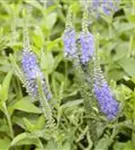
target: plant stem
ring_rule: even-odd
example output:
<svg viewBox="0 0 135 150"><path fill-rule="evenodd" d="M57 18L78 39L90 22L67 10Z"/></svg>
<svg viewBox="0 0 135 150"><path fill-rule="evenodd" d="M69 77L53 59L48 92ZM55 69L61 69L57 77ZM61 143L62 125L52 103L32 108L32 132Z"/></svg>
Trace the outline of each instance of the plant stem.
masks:
<svg viewBox="0 0 135 150"><path fill-rule="evenodd" d="M53 121L51 109L48 103L44 93L43 90L42 84L40 78L37 79L38 86L39 98L43 111L43 113L48 122L49 125L51 126L53 123Z"/></svg>

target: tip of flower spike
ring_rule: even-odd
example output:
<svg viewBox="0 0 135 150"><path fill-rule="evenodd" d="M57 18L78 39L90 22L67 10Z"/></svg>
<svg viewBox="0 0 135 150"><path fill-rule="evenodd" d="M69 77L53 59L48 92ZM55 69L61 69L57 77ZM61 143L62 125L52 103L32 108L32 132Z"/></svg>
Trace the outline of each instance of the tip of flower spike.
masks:
<svg viewBox="0 0 135 150"><path fill-rule="evenodd" d="M66 27L73 27L72 22L72 12L71 7L69 7L67 16L66 21Z"/></svg>
<svg viewBox="0 0 135 150"><path fill-rule="evenodd" d="M86 33L89 32L88 29L88 16L89 12L88 14L88 8L86 6L83 13L82 26L82 31Z"/></svg>
<svg viewBox="0 0 135 150"><path fill-rule="evenodd" d="M24 22L23 31L23 46L24 50L30 51L31 49L29 37L28 30L28 24L26 20L26 18L24 18Z"/></svg>
<svg viewBox="0 0 135 150"><path fill-rule="evenodd" d="M94 88L94 92L100 106L102 112L107 116L108 120L111 120L115 118L118 113L119 109L119 103L114 99L112 95L111 90L107 84L106 83L102 85L102 87L97 84L95 80Z"/></svg>
<svg viewBox="0 0 135 150"><path fill-rule="evenodd" d="M72 13L71 8L69 8L67 17L66 22L66 27L63 34L62 38L64 45L64 51L65 57L74 58L76 57L76 32L72 24Z"/></svg>
<svg viewBox="0 0 135 150"><path fill-rule="evenodd" d="M63 39L64 46L64 50L65 56L69 57L70 58L75 58L76 56L76 34L75 29L71 27L67 27L64 32L63 35L62 39Z"/></svg>

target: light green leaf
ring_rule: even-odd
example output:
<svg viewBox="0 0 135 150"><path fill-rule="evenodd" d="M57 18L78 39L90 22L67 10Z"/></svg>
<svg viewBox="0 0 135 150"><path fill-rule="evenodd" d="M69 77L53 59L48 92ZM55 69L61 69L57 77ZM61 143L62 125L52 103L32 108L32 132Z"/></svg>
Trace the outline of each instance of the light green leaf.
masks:
<svg viewBox="0 0 135 150"><path fill-rule="evenodd" d="M50 73L53 71L54 63L54 59L52 53L49 53L49 52L45 54L43 53L42 52L41 60L41 64L40 64L42 69L46 71L45 72L49 74Z"/></svg>
<svg viewBox="0 0 135 150"><path fill-rule="evenodd" d="M0 89L0 93L2 101L4 101L8 99L8 93L10 82L12 75L12 71L9 71L5 78L4 79L4 80Z"/></svg>
<svg viewBox="0 0 135 150"><path fill-rule="evenodd" d="M132 77L135 76L135 69L134 68L135 64L135 60L131 58L123 58L118 61L119 65L123 68L126 73Z"/></svg>
<svg viewBox="0 0 135 150"><path fill-rule="evenodd" d="M105 137L100 140L99 141L94 150L108 150L108 147L111 145L112 141L109 137L107 137L109 138Z"/></svg>
<svg viewBox="0 0 135 150"><path fill-rule="evenodd" d="M0 139L0 150L9 150L11 141L7 138L2 138L4 139Z"/></svg>
<svg viewBox="0 0 135 150"><path fill-rule="evenodd" d="M16 109L19 110L30 113L34 113L39 114L41 113L40 109L35 106L35 105L31 103L29 98L27 97L25 98L23 98L11 106L10 106L9 110L11 111Z"/></svg>
<svg viewBox="0 0 135 150"><path fill-rule="evenodd" d="M37 144L37 140L36 137L35 137L30 134L25 132L26 133L22 133L16 136L11 143L11 146L22 145L26 145L35 144L36 145Z"/></svg>
<svg viewBox="0 0 135 150"><path fill-rule="evenodd" d="M45 17L45 22L46 28L50 30L51 28L52 30L52 26L53 27L55 23L57 18L57 14L53 12L54 13L49 14L46 16Z"/></svg>
<svg viewBox="0 0 135 150"><path fill-rule="evenodd" d="M39 129L43 129L43 128L45 125L45 117L42 115L41 115L38 120L36 124L36 127Z"/></svg>
<svg viewBox="0 0 135 150"><path fill-rule="evenodd" d="M33 132L35 127L27 118L23 118L23 120L25 124L26 128L27 126L28 131Z"/></svg>
<svg viewBox="0 0 135 150"><path fill-rule="evenodd" d="M125 143L119 142L117 142L115 143L113 148L115 149L113 150L134 150L134 147L132 143L130 142L132 141L129 141Z"/></svg>

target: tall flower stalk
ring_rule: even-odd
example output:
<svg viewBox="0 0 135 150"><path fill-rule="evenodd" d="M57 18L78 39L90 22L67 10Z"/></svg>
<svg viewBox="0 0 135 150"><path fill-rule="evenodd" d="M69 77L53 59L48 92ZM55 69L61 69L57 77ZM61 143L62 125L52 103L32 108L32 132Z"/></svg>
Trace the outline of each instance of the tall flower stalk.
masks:
<svg viewBox="0 0 135 150"><path fill-rule="evenodd" d="M100 67L98 60L98 59L99 58L95 59L94 64L94 90L95 96L99 104L101 111L107 116L108 120L111 120L115 118L119 110L119 105L117 101L115 99L112 94L112 92L103 75L103 73Z"/></svg>
<svg viewBox="0 0 135 150"><path fill-rule="evenodd" d="M29 94L34 98L38 97L39 96L38 93L37 78L37 74L38 76L42 82L41 81L43 88L44 92L46 96L46 99L49 100L50 100L52 96L46 84L46 81L40 68L38 65L37 59L35 54L32 52L29 41L27 30L27 28L25 28L24 31L24 46L22 54L22 60L21 62L22 66L22 70L27 81L25 84L26 87Z"/></svg>
<svg viewBox="0 0 135 150"><path fill-rule="evenodd" d="M22 53L21 68L20 70L19 66L16 63L15 58L11 55L10 54L10 59L13 66L13 68L16 74L19 78L23 84L23 85L26 89L28 93L31 97L33 99L39 100L42 107L42 111L44 115L48 122L49 126L52 126L53 122L52 114L50 106L48 102L52 97L52 95L47 86L46 81L42 72L38 64L38 62L36 56L32 51L29 40L27 28L26 22L25 21L23 36L24 40Z"/></svg>
<svg viewBox="0 0 135 150"><path fill-rule="evenodd" d="M93 87L94 89L94 93L97 100L98 101L101 112L103 112L107 117L109 121L114 119L118 113L119 111L119 104L115 99L112 93L111 89L108 84L104 77L103 73L100 66L98 54L98 45L97 43L96 46L96 50L94 56L94 83ZM98 43L98 41L96 42Z"/></svg>

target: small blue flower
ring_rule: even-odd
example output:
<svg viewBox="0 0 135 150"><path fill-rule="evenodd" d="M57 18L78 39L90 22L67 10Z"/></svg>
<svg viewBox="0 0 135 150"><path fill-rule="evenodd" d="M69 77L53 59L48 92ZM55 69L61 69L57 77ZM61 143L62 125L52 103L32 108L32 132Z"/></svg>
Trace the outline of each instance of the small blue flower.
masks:
<svg viewBox="0 0 135 150"><path fill-rule="evenodd" d="M94 39L93 35L89 32L81 32L80 37L81 52L81 57L80 57L82 65L83 64L87 64L92 57L94 53L94 48L95 50L94 45Z"/></svg>
<svg viewBox="0 0 135 150"><path fill-rule="evenodd" d="M33 52L26 49L24 49L22 55L22 60L21 65L22 63L22 69L25 77L27 81L24 86L26 86L29 93L33 98L34 96L34 98L38 96L38 90L37 81L37 77L41 77L39 78L41 79L44 92L48 100L51 99L52 96L51 95L47 88L46 84L45 79L38 65L37 61L36 56Z"/></svg>
<svg viewBox="0 0 135 150"><path fill-rule="evenodd" d="M95 70L94 73L94 91L96 99L97 99L100 106L101 111L105 114L106 114L109 120L110 120L114 119L117 114L119 110L119 106L118 102L114 99L110 88L104 78L102 73L101 69L93 69Z"/></svg>
<svg viewBox="0 0 135 150"><path fill-rule="evenodd" d="M66 56L70 58L75 58L76 56L76 33L74 28L70 27L66 27L66 28L63 35L63 41L64 45L65 55Z"/></svg>

